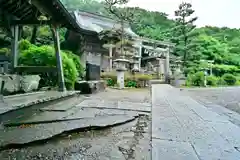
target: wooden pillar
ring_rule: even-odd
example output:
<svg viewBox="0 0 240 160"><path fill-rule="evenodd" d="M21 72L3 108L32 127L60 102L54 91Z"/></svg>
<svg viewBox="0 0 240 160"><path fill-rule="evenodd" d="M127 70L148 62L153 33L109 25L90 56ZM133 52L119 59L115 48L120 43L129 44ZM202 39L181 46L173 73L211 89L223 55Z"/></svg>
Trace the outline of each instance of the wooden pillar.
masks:
<svg viewBox="0 0 240 160"><path fill-rule="evenodd" d="M58 79L59 91L64 92L62 91L66 91L65 83L64 80L64 76L63 69L62 60L60 52L60 42L58 28L55 26L53 26L52 29L54 44L56 57L57 69Z"/></svg>
<svg viewBox="0 0 240 160"><path fill-rule="evenodd" d="M13 26L11 28L13 38L12 39L11 46L12 44L11 49L11 69L13 73L14 69L14 68L18 66L18 56L19 58L18 54L19 56L18 51L18 47L19 31L19 26L17 25Z"/></svg>

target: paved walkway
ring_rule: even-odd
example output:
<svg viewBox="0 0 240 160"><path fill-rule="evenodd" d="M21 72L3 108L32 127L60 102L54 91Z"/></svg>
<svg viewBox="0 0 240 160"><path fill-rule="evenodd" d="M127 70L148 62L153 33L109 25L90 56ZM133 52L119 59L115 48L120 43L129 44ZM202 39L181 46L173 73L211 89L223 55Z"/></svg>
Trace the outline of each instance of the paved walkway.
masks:
<svg viewBox="0 0 240 160"><path fill-rule="evenodd" d="M153 160L165 159L170 160L240 160L240 128L236 125L230 122L228 117L224 115L220 115L201 104L200 104L190 97L182 93L178 90L168 85L153 85L152 88L152 157Z"/></svg>

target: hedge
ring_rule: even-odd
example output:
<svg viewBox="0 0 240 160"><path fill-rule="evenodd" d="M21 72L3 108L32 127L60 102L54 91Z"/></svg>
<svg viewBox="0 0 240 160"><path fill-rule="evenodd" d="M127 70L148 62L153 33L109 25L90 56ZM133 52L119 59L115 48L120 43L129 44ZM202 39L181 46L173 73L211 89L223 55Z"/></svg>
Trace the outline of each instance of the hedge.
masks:
<svg viewBox="0 0 240 160"><path fill-rule="evenodd" d="M134 75L130 74L129 72L125 72L125 87L128 87L141 88L145 87L148 82L148 81L152 79L152 75L142 74L137 73ZM117 86L117 73L115 72L105 72L101 74L101 78L107 81L107 85L110 86Z"/></svg>

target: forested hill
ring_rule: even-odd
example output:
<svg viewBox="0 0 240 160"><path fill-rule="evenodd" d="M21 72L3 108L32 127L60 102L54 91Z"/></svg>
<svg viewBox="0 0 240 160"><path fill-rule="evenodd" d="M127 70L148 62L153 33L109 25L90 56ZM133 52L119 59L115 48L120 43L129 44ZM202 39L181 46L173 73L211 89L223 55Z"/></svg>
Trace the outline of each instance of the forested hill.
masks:
<svg viewBox="0 0 240 160"><path fill-rule="evenodd" d="M189 48L187 57L188 63L187 67L189 72L197 72L200 68L199 61L203 59L210 60L214 60L215 62L213 71L216 76L221 76L225 73L239 74L240 56L240 29L232 29L225 27L221 28L212 26L208 26L200 28L196 28L192 31L197 35L190 42L193 47ZM132 8L137 16L135 18L136 23L131 28L138 34L142 36L147 37L154 39L161 40L171 41L175 36L172 30L176 25L176 21L167 18L167 14L160 12L155 12L147 11L143 9L139 8ZM105 9L104 4L98 1L92 0L61 0L64 4L69 10L74 9L78 9L94 13L110 16ZM183 56L182 52L175 52L176 55ZM177 46L181 48L181 44L177 44L180 46Z"/></svg>

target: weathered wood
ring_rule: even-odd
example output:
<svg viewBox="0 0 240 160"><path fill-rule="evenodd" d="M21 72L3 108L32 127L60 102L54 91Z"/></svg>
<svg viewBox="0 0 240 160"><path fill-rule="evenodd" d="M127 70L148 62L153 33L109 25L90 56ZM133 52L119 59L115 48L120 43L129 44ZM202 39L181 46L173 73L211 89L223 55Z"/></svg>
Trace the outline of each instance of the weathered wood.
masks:
<svg viewBox="0 0 240 160"><path fill-rule="evenodd" d="M54 45L56 54L57 66L58 79L59 85L59 91L65 91L66 89L64 79L63 68L62 64L62 60L60 52L60 40L59 35L58 28L54 26L51 27L51 28L53 36L54 41Z"/></svg>
<svg viewBox="0 0 240 160"><path fill-rule="evenodd" d="M158 58L164 58L165 60L165 56L163 56L159 55L161 56L155 56L143 57L142 60L154 60Z"/></svg>
<svg viewBox="0 0 240 160"><path fill-rule="evenodd" d="M11 52L12 50L11 61L12 64L11 67L13 71L14 69L18 64L18 42L19 30L19 26L15 25L17 26L12 26L11 28L13 37L12 41L12 45Z"/></svg>
<svg viewBox="0 0 240 160"><path fill-rule="evenodd" d="M38 21L40 20L15 20L10 23L13 25L48 25L52 24L52 21L48 20Z"/></svg>
<svg viewBox="0 0 240 160"><path fill-rule="evenodd" d="M24 73L51 73L49 72L54 73L58 70L57 69L56 67L44 66L19 66L14 68L14 72L21 74Z"/></svg>

